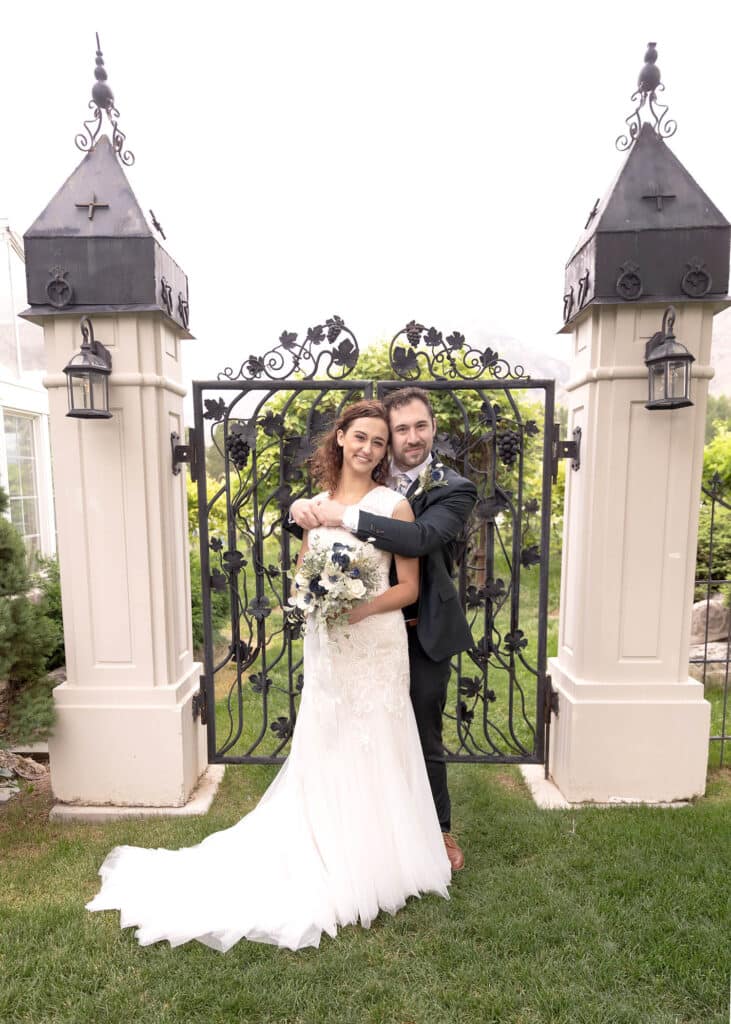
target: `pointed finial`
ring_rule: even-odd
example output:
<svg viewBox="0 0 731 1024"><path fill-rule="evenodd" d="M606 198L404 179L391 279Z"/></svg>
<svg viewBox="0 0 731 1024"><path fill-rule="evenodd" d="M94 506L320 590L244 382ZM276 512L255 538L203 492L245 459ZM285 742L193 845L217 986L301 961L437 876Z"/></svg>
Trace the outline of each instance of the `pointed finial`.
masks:
<svg viewBox="0 0 731 1024"><path fill-rule="evenodd" d="M645 62L639 74L637 90L631 95L631 101L637 104L636 108L625 120L629 130L628 135L620 135L615 142L616 148L621 151L629 150L639 135L643 124L640 112L647 103L647 110L652 118L652 127L658 137L665 139L674 135L677 129L677 124L673 119L664 120L669 107L658 102L656 93L664 91L660 70L656 63L658 55L655 42L648 42L644 58ZM650 123L649 117L644 123Z"/></svg>
<svg viewBox="0 0 731 1024"><path fill-rule="evenodd" d="M92 88L92 97L88 107L94 111L92 117L84 122L86 135L79 133L75 138L75 145L83 152L88 152L93 149L101 129L104 111L112 127L111 141L114 150L121 162L126 166L131 166L136 159L131 151L123 149L126 136L118 126L119 112L115 106L113 93L107 82L107 73L105 66L98 33L96 33L95 83Z"/></svg>
<svg viewBox="0 0 731 1024"><path fill-rule="evenodd" d="M103 55L100 46L99 36L96 32L96 65L94 73L96 81L92 89L92 98L97 107L103 110L109 110L114 104L114 97L111 89L106 82L108 76L104 64Z"/></svg>

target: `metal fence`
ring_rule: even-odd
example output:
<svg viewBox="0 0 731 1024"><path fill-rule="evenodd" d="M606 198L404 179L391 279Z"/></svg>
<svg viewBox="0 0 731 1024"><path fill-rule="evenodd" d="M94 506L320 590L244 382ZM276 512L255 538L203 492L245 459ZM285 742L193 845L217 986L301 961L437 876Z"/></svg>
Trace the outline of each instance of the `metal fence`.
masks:
<svg viewBox="0 0 731 1024"><path fill-rule="evenodd" d="M731 661L731 638L728 626L731 604L731 493L725 488L719 474L714 474L709 487L703 487L701 500L695 600L709 603L702 630L702 640L690 647L690 673L703 684L705 695L711 705L710 762L712 766L722 766L729 759L728 748L731 741L729 730L729 672ZM718 608L712 611L711 604L718 604Z"/></svg>

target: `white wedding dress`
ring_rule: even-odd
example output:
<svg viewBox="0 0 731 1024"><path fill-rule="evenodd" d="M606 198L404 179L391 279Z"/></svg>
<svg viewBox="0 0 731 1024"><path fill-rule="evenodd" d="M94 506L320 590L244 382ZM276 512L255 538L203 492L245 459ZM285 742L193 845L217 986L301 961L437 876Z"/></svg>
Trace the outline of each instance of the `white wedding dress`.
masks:
<svg viewBox="0 0 731 1024"><path fill-rule="evenodd" d="M87 910L121 910L120 927L137 926L136 937L142 946L165 939L175 946L194 939L223 952L243 938L294 949L318 945L323 931L334 938L338 927L359 922L367 928L381 909L395 914L409 897L432 891L447 898L451 872L432 799L410 699L406 630L400 610L368 617L355 626L339 627L329 635L308 623L304 644L304 685L290 755L255 809L232 827L209 836L196 846L175 851L124 846L113 849L101 866L102 888ZM378 486L360 502L362 508L389 517L402 496ZM310 535L327 542L359 543L344 529L319 528ZM382 590L387 589L391 555L379 551Z"/></svg>

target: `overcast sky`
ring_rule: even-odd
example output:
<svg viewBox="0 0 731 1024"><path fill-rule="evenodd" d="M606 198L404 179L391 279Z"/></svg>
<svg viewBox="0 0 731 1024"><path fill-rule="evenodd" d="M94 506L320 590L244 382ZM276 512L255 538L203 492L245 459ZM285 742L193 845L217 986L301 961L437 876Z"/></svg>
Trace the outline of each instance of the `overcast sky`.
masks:
<svg viewBox="0 0 731 1024"><path fill-rule="evenodd" d="M555 333L561 322L564 265L596 198L604 193L623 158L613 143L624 127L648 39L656 41L669 111L680 127L670 146L722 211L731 217L731 3L526 3L288 0L245 2L50 3L6 1L2 7L0 213L22 234L81 159L73 138L82 127L93 80L95 31L99 31L107 69L135 165L127 174L145 210L152 206L166 233L168 250L190 276L192 342L185 349L186 377L206 378L275 342L282 329L302 330L334 313L343 316L363 345L393 334L410 319L471 334L495 333L565 358L566 340Z"/></svg>

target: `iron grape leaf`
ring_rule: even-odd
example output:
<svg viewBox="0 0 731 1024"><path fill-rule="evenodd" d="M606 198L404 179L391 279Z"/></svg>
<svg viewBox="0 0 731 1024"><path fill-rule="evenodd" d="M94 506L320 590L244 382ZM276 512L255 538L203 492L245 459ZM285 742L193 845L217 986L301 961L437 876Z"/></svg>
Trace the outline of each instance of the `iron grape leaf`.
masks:
<svg viewBox="0 0 731 1024"><path fill-rule="evenodd" d="M473 721L474 715L474 711L469 709L464 701L460 701L458 707L458 720L463 721L469 725Z"/></svg>
<svg viewBox="0 0 731 1024"><path fill-rule="evenodd" d="M435 450L443 457L452 459L456 458L455 439L444 433L437 433L434 445Z"/></svg>
<svg viewBox="0 0 731 1024"><path fill-rule="evenodd" d="M223 573L216 570L211 574L210 581L211 588L215 591L220 592L225 591L228 585L227 576Z"/></svg>
<svg viewBox="0 0 731 1024"><path fill-rule="evenodd" d="M496 695L495 691L491 689L487 689L483 695L486 702L491 703L496 701Z"/></svg>
<svg viewBox="0 0 731 1024"><path fill-rule="evenodd" d="M272 497L283 510L287 509L291 503L292 489L288 484L281 484L277 489L272 492Z"/></svg>
<svg viewBox="0 0 731 1024"><path fill-rule="evenodd" d="M283 740L288 739L292 733L292 726L290 721L287 717L279 716L270 726L270 730Z"/></svg>
<svg viewBox="0 0 731 1024"><path fill-rule="evenodd" d="M256 621L262 621L271 614L272 608L269 600L266 596L262 596L253 599L248 606L248 611Z"/></svg>
<svg viewBox="0 0 731 1024"><path fill-rule="evenodd" d="M344 366L351 369L355 367L358 359L358 350L350 339L345 339L333 350L333 360L334 364Z"/></svg>
<svg viewBox="0 0 731 1024"><path fill-rule="evenodd" d="M249 676L252 691L256 693L264 693L268 692L272 684L272 679L268 676L264 677L262 673L255 673Z"/></svg>
<svg viewBox="0 0 731 1024"><path fill-rule="evenodd" d="M279 341L282 347L287 350L292 350L296 343L297 339L297 333L293 332L283 331L280 336Z"/></svg>
<svg viewBox="0 0 731 1024"><path fill-rule="evenodd" d="M487 598L495 602L505 595L506 591L504 581L499 578L497 579L491 579L486 582L484 590Z"/></svg>
<svg viewBox="0 0 731 1024"><path fill-rule="evenodd" d="M209 542L209 546L212 550L216 552L220 552L223 548L223 539L214 536Z"/></svg>
<svg viewBox="0 0 731 1024"><path fill-rule="evenodd" d="M418 370L418 362L415 352L407 349L401 346L394 348L393 357L393 366L397 373L407 374Z"/></svg>
<svg viewBox="0 0 731 1024"><path fill-rule="evenodd" d="M253 652L251 645L241 639L231 646L231 650L230 661L242 664L249 661Z"/></svg>
<svg viewBox="0 0 731 1024"><path fill-rule="evenodd" d="M278 567L270 563L266 569L268 576L273 577L278 577L281 571Z"/></svg>
<svg viewBox="0 0 731 1024"><path fill-rule="evenodd" d="M307 341L314 345L320 345L325 339L325 333L322 325L317 325L317 326L309 328L307 334Z"/></svg>
<svg viewBox="0 0 731 1024"><path fill-rule="evenodd" d="M534 420L527 420L524 426L525 432L530 436L536 436L539 432L539 428Z"/></svg>
<svg viewBox="0 0 731 1024"><path fill-rule="evenodd" d="M426 345L433 348L437 346L442 342L443 338L442 334L435 327L430 327L424 336L423 340Z"/></svg>
<svg viewBox="0 0 731 1024"><path fill-rule="evenodd" d="M258 378L265 372L265 364L263 358L256 356L250 356L246 361L245 365L247 376L254 378Z"/></svg>
<svg viewBox="0 0 731 1024"><path fill-rule="evenodd" d="M460 677L459 682L459 693L468 698L472 698L478 695L482 688L482 680L478 677Z"/></svg>
<svg viewBox="0 0 731 1024"><path fill-rule="evenodd" d="M205 398L204 403L206 409L203 418L219 422L224 416L226 408L226 402L222 399L214 400Z"/></svg>
<svg viewBox="0 0 731 1024"><path fill-rule="evenodd" d="M540 563L540 553L537 545L532 545L522 550L521 555L521 563L525 568L529 568L532 566Z"/></svg>
<svg viewBox="0 0 731 1024"><path fill-rule="evenodd" d="M472 652L474 658L478 664L485 665L488 661L490 655L493 651L493 646L490 640L484 635L478 642Z"/></svg>
<svg viewBox="0 0 731 1024"><path fill-rule="evenodd" d="M297 680L295 688L297 692L302 692L304 685L304 677L301 673L297 675Z"/></svg>
<svg viewBox="0 0 731 1024"><path fill-rule="evenodd" d="M223 555L223 565L229 573L237 572L243 567L247 565L247 563L240 551L234 550L227 550Z"/></svg>
<svg viewBox="0 0 731 1024"><path fill-rule="evenodd" d="M244 419L230 421L229 430L230 435L238 437L250 446L254 446L256 439L256 431L255 424L251 421Z"/></svg>
<svg viewBox="0 0 731 1024"><path fill-rule="evenodd" d="M524 508L524 512L529 515L537 513L539 509L539 503L537 499L531 499L525 503Z"/></svg>
<svg viewBox="0 0 731 1024"><path fill-rule="evenodd" d="M463 334L455 331L447 337L446 342L450 349L455 350L461 349L465 343L465 338Z"/></svg>
<svg viewBox="0 0 731 1024"><path fill-rule="evenodd" d="M484 498L479 499L475 506L475 513L477 517L486 521L491 522L502 512L509 508L509 503L504 493L499 488L494 494Z"/></svg>
<svg viewBox="0 0 731 1024"><path fill-rule="evenodd" d="M465 597L467 608L474 609L482 607L484 602L485 592L482 588L478 589L473 585L469 585L466 590Z"/></svg>
<svg viewBox="0 0 731 1024"><path fill-rule="evenodd" d="M425 329L424 326L412 320L412 321L408 323L405 329L406 336L409 343L412 347L418 346L421 336Z"/></svg>
<svg viewBox="0 0 731 1024"><path fill-rule="evenodd" d="M284 420L281 414L275 413L269 409L259 422L265 434L270 437L276 436L280 437L284 436L285 431Z"/></svg>
<svg viewBox="0 0 731 1024"><path fill-rule="evenodd" d="M496 365L499 360L498 354L491 348L487 347L481 354L480 359L483 369L487 369Z"/></svg>
<svg viewBox="0 0 731 1024"><path fill-rule="evenodd" d="M507 650L514 653L527 647L528 641L522 630L518 629L506 634L504 638L504 643Z"/></svg>

